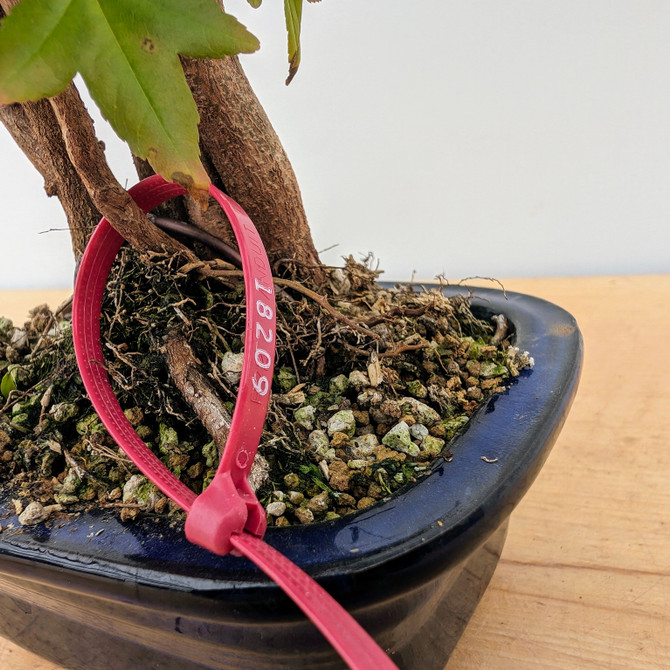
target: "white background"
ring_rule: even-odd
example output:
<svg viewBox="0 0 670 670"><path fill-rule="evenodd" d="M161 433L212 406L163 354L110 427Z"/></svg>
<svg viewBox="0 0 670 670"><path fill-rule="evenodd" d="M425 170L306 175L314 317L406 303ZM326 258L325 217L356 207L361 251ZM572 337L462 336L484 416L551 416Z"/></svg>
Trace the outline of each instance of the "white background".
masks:
<svg viewBox="0 0 670 670"><path fill-rule="evenodd" d="M261 52L243 59L244 67L294 163L318 249L339 245L322 257L335 264L341 255L375 252L389 279L427 278L442 273L453 279L475 275L506 277L649 273L670 273L670 3L665 0L470 0L465 1L327 0L305 6L303 18L303 64L294 82L287 89L283 2L268 0L255 11L244 0L228 0L225 5L261 39ZM74 271L67 231L39 232L66 226L57 201L45 197L42 181L0 125L0 187L1 207L0 288L69 286ZM97 124L108 146L109 159L123 184L136 181L127 157Z"/></svg>

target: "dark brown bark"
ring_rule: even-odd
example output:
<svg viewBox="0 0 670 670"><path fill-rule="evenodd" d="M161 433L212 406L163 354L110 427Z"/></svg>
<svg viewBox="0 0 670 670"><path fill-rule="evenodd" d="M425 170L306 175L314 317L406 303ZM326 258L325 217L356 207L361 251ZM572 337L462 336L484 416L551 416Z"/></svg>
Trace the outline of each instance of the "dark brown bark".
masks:
<svg viewBox="0 0 670 670"><path fill-rule="evenodd" d="M93 123L74 85L70 84L64 92L50 99L50 103L61 129L69 158L80 177L94 204L116 230L136 248L143 249L165 250L171 252L183 251L184 247L168 236L151 223L122 186L117 181L107 163L102 146L95 135Z"/></svg>
<svg viewBox="0 0 670 670"><path fill-rule="evenodd" d="M321 267L308 224L296 177L279 139L254 93L236 57L230 57L222 60L201 60L183 59L184 68L200 114L201 150L204 164L209 170L214 183L238 201L257 226L273 264L295 265L300 274L318 273Z"/></svg>

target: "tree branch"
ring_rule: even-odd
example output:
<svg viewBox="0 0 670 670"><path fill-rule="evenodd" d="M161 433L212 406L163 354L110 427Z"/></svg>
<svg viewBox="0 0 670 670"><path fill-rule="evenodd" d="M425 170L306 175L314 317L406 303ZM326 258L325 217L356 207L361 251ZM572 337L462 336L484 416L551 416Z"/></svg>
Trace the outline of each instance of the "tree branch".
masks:
<svg viewBox="0 0 670 670"><path fill-rule="evenodd" d="M230 431L231 416L201 370L199 363L186 339L181 334L173 333L168 339L163 348L166 357L166 361L171 377L206 429L212 437L220 454L222 454Z"/></svg>
<svg viewBox="0 0 670 670"><path fill-rule="evenodd" d="M116 230L138 250L164 250L171 253L184 252L188 255L192 255L187 249L165 234L150 222L136 203L117 181L107 163L102 146L95 135L93 123L74 85L70 84L65 91L49 100L56 118L60 126L68 156L94 204Z"/></svg>

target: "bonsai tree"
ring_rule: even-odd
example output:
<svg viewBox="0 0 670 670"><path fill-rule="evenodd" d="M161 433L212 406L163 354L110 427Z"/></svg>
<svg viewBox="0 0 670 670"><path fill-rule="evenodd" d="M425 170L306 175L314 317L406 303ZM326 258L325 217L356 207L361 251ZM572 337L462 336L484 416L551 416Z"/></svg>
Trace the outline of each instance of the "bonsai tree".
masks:
<svg viewBox="0 0 670 670"><path fill-rule="evenodd" d="M113 360L107 367L127 405L129 419L155 444L166 464L195 488L206 486L215 460L205 436L183 444L167 419L151 427L144 425L144 411L162 409L170 419L187 423L193 434L204 427L222 451L239 368L240 280L232 234L220 209L208 203L210 182L236 200L247 211L264 241L279 293L278 368L274 381L268 442L285 450L274 457L280 473L268 476L268 465L260 458L255 489L267 482L265 501L276 525L323 519L369 505L421 474L486 395L496 392L530 360L509 346L504 318L491 325L474 318L465 299L449 301L439 292L389 291L376 286L377 271L348 259L345 270L323 267L314 247L296 179L282 146L241 70L236 54L256 51L259 41L214 0L52 0L0 0L0 119L43 177L47 194L58 196L67 216L75 257L80 257L97 222L103 215L140 255L148 285L129 295L122 268L110 284L110 313L104 329ZM81 409L57 362L67 347L42 365L43 344L54 317L34 313L31 351L21 360L24 333L0 328L8 352L1 362L0 451L14 438L21 441L23 455L3 458L12 471L31 464L49 478L57 452L64 468L43 496L65 506L80 499L117 500L122 486L124 500L137 501L139 493L116 466L107 469L98 461L113 448L101 436L95 416ZM86 109L71 79L79 71L101 111L131 150L140 179L156 173L183 186L190 196L147 218L112 174ZM290 82L299 65L302 0L285 0ZM202 427L155 380L166 371L202 422ZM197 243L194 251L164 231L168 228L206 242L233 265L218 262ZM140 365L127 346L143 345ZM144 493L143 507L158 510L159 504ZM21 387L18 371L23 361L30 370ZM70 454L62 444L68 433L76 444ZM311 457L291 460L304 444ZM191 282L187 289L176 288L176 275ZM100 481L111 481L111 493L99 491ZM142 314L148 294L159 299ZM160 327L167 313L177 322ZM12 412L3 430L3 413Z"/></svg>
<svg viewBox="0 0 670 670"><path fill-rule="evenodd" d="M91 120L71 80L80 71L94 99L119 136L130 144L141 179L154 171L185 186L193 197L188 206L197 224L217 231L223 219L214 208L206 214L208 183L213 182L238 201L256 223L272 261L293 262L301 273L320 275L318 257L311 238L294 173L278 139L242 71L235 54L252 52L260 47L256 38L212 0L164 3L56 2L1 0L0 16L3 20L0 49L0 119L45 180L46 192L59 198L67 215L75 257L80 256L93 227L102 214L136 249L176 249L175 243L160 231L143 215L111 174ZM291 80L301 59L299 41L302 0L286 1Z"/></svg>

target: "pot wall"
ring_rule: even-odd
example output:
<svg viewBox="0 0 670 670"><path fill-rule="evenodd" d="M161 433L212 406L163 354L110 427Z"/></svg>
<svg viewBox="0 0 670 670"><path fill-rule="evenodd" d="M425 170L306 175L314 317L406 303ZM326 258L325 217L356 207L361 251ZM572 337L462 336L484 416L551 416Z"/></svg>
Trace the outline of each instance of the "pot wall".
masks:
<svg viewBox="0 0 670 670"><path fill-rule="evenodd" d="M85 578L73 579L63 571L58 581L52 572L36 566L28 568L20 561L5 565L0 580L0 635L54 662L74 670L104 668L108 670L153 667L163 670L198 670L204 668L238 670L342 669L343 663L315 629L288 601L280 611L257 604L241 616L235 607L227 607L209 593L184 594L177 600L171 592L155 587L136 588L132 583L111 584L107 593ZM438 577L386 600L378 592L373 600L351 612L377 640L401 668L442 669L495 569L507 532L506 523L488 541L461 564L444 571Z"/></svg>

